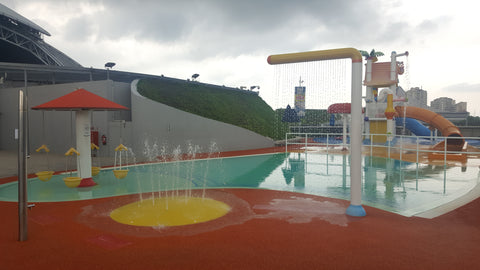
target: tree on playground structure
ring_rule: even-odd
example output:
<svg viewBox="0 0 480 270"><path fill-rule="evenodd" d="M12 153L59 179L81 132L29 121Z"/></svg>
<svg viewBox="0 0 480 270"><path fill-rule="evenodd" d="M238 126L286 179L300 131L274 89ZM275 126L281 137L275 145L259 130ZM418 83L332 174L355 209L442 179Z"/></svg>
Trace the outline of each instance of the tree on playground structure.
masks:
<svg viewBox="0 0 480 270"><path fill-rule="evenodd" d="M370 53L366 52L368 51L359 50L360 54L366 58L364 59L371 59L369 58L375 59L380 56L384 56L384 53L379 51L375 51L375 49L372 49Z"/></svg>

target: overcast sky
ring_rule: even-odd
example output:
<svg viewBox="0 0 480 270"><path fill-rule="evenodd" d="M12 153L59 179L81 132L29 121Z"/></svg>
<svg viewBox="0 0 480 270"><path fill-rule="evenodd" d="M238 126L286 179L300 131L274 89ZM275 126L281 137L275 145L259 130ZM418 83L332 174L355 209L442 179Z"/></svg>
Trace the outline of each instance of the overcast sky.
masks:
<svg viewBox="0 0 480 270"><path fill-rule="evenodd" d="M85 67L103 68L106 62L111 61L118 63L113 69L188 79L195 73L201 74L198 81L235 87L259 85L261 96L274 108L278 99L275 95L275 67L267 65L266 56L273 54L348 47L369 51L373 48L386 54L380 61L388 61L391 51L404 52L409 50L408 65L408 76L400 76L400 84L406 90L410 87L421 87L428 91L428 101L445 95L459 102L467 100L469 112L480 116L480 80L478 64L480 60L479 48L480 38L479 4L471 0L310 0L205 0L201 1L163 0L3 0L3 4L46 29L52 36L45 36L45 41L64 52Z"/></svg>

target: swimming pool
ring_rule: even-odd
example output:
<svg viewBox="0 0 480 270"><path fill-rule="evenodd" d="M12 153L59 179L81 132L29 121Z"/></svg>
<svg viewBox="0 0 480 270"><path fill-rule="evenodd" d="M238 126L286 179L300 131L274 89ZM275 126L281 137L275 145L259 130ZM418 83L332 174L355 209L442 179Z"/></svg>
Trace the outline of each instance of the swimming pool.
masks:
<svg viewBox="0 0 480 270"><path fill-rule="evenodd" d="M102 170L94 179L99 185L87 188L67 188L63 182L64 175L54 175L50 181L44 183L36 178L28 179L28 201L33 202L48 202L81 200L117 196L137 193L141 196L160 196L159 191L169 191L172 195L179 190L211 188L258 188L297 192L315 195L350 200L349 155L309 153L278 153L224 158L188 160L175 162L137 165L131 167L128 176L123 179L115 179L111 169ZM362 199L364 204L408 216L428 210L461 197L477 185L479 181L479 170L475 167L451 167L412 163L382 157L364 156L362 163ZM16 182L0 185L0 201L17 201L18 186Z"/></svg>

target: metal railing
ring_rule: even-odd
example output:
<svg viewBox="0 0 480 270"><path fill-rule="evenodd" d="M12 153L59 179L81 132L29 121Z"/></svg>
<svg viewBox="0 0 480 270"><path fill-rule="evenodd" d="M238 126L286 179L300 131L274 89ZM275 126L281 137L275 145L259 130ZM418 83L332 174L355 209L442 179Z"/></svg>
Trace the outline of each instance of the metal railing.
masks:
<svg viewBox="0 0 480 270"><path fill-rule="evenodd" d="M443 193L446 194L447 190L447 172L448 168L454 166L462 168L462 172L467 170L467 165L468 159L475 159L480 160L480 151L478 148L468 147L468 141L480 141L480 137L454 137L428 136L416 136L381 134L363 134L363 143L362 150L364 155L383 157L387 158L391 160L395 159L404 162L416 163L416 175L417 185L416 190L418 190L419 173L421 170L419 164L428 164L436 166L443 166ZM345 143L341 134L321 133L286 133L285 152L304 152L305 154L318 150L325 154L339 154L339 149L344 153L348 153L350 134L347 134L347 142ZM461 151L453 151L448 149L448 145L454 140L466 140ZM375 136L381 136L385 139L385 143L373 143ZM400 180L403 184L403 169L400 169ZM447 144L443 143L443 148L437 147L433 147L439 145L446 140ZM479 162L472 162L473 166Z"/></svg>
<svg viewBox="0 0 480 270"><path fill-rule="evenodd" d="M386 149L388 159L395 155L395 158L402 160L405 154L414 151L416 155L414 162L420 162L420 155L430 155L430 159L439 161L441 156L446 165L447 161L456 160L460 160L464 157L480 158L480 149L471 148L467 148L469 140L475 141L476 140L480 141L480 137L453 137L431 136L415 136L384 134L363 134L364 150L368 147L370 151L370 155L375 155L376 149ZM285 147L286 151L293 149L308 151L308 149L312 150L312 147L322 147L327 153L333 149L341 148L348 151L350 134L346 135L346 142L344 142L342 134L334 133L286 133L285 142ZM465 142L461 151L449 150L449 145L456 145L455 140L464 140ZM376 139L383 138L384 143L371 143Z"/></svg>

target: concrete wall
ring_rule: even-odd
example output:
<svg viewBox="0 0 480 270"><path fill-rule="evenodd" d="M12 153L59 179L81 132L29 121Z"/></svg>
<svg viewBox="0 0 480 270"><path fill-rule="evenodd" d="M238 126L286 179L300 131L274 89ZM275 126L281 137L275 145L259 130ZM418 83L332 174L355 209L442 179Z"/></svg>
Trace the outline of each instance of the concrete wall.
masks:
<svg viewBox="0 0 480 270"><path fill-rule="evenodd" d="M29 131L29 143L30 151L34 151L38 147L45 143L54 153L63 153L71 147L75 145L75 135L74 112L64 111L39 111L29 109L28 113ZM103 81L92 81L66 84L62 84L38 86L30 86L27 88L28 94L28 108L39 105L69 93L79 88L83 88L93 93L130 108L131 107L130 96L130 84L114 82L110 80ZM0 150L17 151L17 142L14 137L15 131L18 127L18 92L20 88L5 88L0 90ZM131 121L131 111L114 112L96 111L92 113L92 126L98 130L100 135L104 134L115 141L119 141L119 135L115 129L115 124L119 120Z"/></svg>
<svg viewBox="0 0 480 270"><path fill-rule="evenodd" d="M132 83L131 99L132 103L132 123L135 153L140 153L145 149L145 145L151 147L155 142L160 146L166 146L167 154L171 154L174 148L180 145L182 152L186 153L188 143L200 146L200 152L208 152L212 143L215 143L219 151L228 151L271 147L275 144L271 139L260 135L249 130L182 111L143 97L137 91L136 86L137 80Z"/></svg>
<svg viewBox="0 0 480 270"><path fill-rule="evenodd" d="M117 111L113 112L99 111L92 112L92 128L99 132L100 150L95 153L99 156L113 156L115 147L121 142L133 150L139 161L144 160L143 153L146 147L152 147L155 142L160 145L166 147L167 154L171 155L175 147L180 146L182 153L188 152L188 144L199 146L198 152L208 152L212 143L216 145L216 151L239 150L272 147L275 143L270 139L243 128L205 118L176 109L143 97L136 90L136 81L132 84L116 82L105 80L53 85L33 86L28 86L28 108L42 104L81 88L125 106L131 109L130 111ZM64 154L70 147L75 146L75 112L65 111L41 111L29 109L29 147L31 152L43 144L47 145L53 153ZM0 90L0 150L17 151L17 141L14 137L15 131L18 127L18 92L20 88L5 88ZM101 145L101 135L107 136L107 145Z"/></svg>

